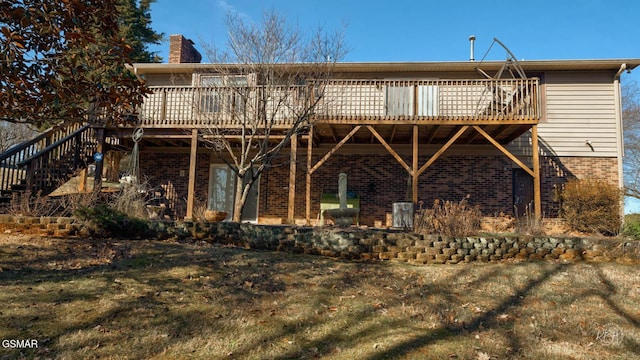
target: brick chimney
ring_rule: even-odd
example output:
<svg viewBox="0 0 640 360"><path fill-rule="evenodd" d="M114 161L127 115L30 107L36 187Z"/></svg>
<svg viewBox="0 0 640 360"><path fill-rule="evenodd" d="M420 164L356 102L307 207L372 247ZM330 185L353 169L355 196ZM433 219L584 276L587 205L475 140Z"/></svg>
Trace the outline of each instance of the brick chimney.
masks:
<svg viewBox="0 0 640 360"><path fill-rule="evenodd" d="M200 63L202 57L200 53L196 50L194 46L194 42L188 39L183 36L178 34L179 35L170 35L170 40L169 63Z"/></svg>

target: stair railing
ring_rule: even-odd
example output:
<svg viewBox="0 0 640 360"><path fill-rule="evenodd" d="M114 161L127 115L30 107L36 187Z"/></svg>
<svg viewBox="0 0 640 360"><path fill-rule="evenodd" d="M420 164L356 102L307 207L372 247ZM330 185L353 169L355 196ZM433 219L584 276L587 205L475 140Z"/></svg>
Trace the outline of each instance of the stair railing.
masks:
<svg viewBox="0 0 640 360"><path fill-rule="evenodd" d="M68 176L80 167L86 167L97 146L94 136L94 129L89 125L85 125L74 132L60 139L41 150L27 159L18 163L17 167L24 170L25 190L35 193L41 191L48 193L60 185L62 181L68 180Z"/></svg>
<svg viewBox="0 0 640 360"><path fill-rule="evenodd" d="M64 137L75 132L84 125L80 123L73 123L65 126L55 126L44 131L39 135L30 140L24 142L14 146L0 155L0 192L6 192L11 191L12 186L19 184L27 177L23 170L19 168L18 164L55 142Z"/></svg>

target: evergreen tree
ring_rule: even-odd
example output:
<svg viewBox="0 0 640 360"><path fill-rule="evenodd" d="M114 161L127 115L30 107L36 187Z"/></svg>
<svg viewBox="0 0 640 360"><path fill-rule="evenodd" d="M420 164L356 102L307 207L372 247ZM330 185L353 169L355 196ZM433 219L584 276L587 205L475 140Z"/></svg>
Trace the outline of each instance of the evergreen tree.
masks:
<svg viewBox="0 0 640 360"><path fill-rule="evenodd" d="M119 24L120 30L119 34L132 49L130 55L132 61L141 63L156 62L160 62L163 60L154 52L150 52L147 47L150 44L160 44L163 39L163 34L155 32L151 27L150 5L157 0L119 0L118 10L119 14Z"/></svg>

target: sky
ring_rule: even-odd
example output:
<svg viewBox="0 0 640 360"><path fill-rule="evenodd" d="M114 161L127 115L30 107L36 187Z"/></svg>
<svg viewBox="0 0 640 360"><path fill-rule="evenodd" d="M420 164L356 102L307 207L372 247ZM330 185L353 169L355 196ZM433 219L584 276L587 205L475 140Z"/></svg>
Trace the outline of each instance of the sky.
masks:
<svg viewBox="0 0 640 360"><path fill-rule="evenodd" d="M151 6L152 29L165 35L166 41L162 44L150 47L150 51L156 51L166 62L168 58L168 37L172 34L181 34L193 40L207 62L203 44L224 48L228 34L224 24L226 14L231 11L251 21L259 22L263 12L273 10L301 29L312 31L321 26L330 31L344 29L346 43L350 50L344 60L348 62L461 61L469 60L469 36L475 35L475 57L478 62L486 55L486 60L505 60L506 52L496 45L492 45L494 37L504 43L519 60L600 59L640 58L640 0L541 0L533 1L511 0L458 1L426 0L267 0L263 1L243 0L157 0ZM623 74L622 81L640 81L640 67L630 74ZM640 212L640 201L627 205L627 211Z"/></svg>
<svg viewBox="0 0 640 360"><path fill-rule="evenodd" d="M240 0L157 0L151 7L152 28L167 35L180 34L195 41L198 48L202 49L201 43L224 45L227 37L224 21L225 14L231 10L253 21L259 21L264 10L273 10L304 29L312 30L321 25L330 30L345 27L346 41L351 49L344 61L463 61L469 58L469 35L476 35L476 59L481 59L495 37L507 45L518 59L538 60L561 59L640 58L640 2L636 0L554 0L522 1L518 0L450 1L314 0L280 0L262 1ZM167 59L168 41L152 49ZM495 60L504 60L504 52L492 50L489 55Z"/></svg>

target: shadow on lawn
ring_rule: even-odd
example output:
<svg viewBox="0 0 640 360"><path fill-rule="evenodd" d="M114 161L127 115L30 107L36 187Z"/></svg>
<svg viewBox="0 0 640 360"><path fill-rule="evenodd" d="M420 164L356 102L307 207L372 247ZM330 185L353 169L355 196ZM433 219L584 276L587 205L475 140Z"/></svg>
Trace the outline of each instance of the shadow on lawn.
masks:
<svg viewBox="0 0 640 360"><path fill-rule="evenodd" d="M393 281L395 274L386 263L361 263L298 255L223 248L206 244L184 244L167 242L99 241L65 240L56 246L43 248L27 244L20 248L0 247L0 282L5 288L20 289L24 292L7 295L15 303L8 305L17 310L0 312L0 323L9 324L2 334L4 338L39 338L50 352L42 354L42 349L26 350L21 353L27 357L39 354L50 356L75 354L113 356L129 356L125 353L101 353L103 344L90 336L68 340L70 336L83 332L100 332L105 342L131 347L144 346L144 357L163 355L177 346L186 346L203 331L224 331L229 316L240 309L247 309L247 317L264 316L272 323L271 330L235 347L226 355L238 358L254 356L256 349L286 343L287 339L299 338L301 349L271 349L274 359L332 356L336 351L386 339L390 330L403 335L402 339L365 353L364 358L375 360L407 356L436 342L449 340L478 331L510 328L515 316L501 322L497 315L514 313L541 286L559 273L569 271L576 265L547 262L506 264L502 266L467 265L442 267L447 274L431 279L421 278L421 267L407 267L406 278ZM620 306L612 296L619 290L598 265L592 265L599 287L580 293L579 297L598 297L618 316L636 327L640 327L638 318ZM450 309L464 307L469 292L504 286L494 303L458 321L451 317ZM86 309L84 318L68 320L69 325L54 327L44 325L59 322L59 308L76 303L104 304L104 309ZM366 299L371 305L347 309L342 302L344 296L369 296L358 292L363 288L379 285L375 298ZM514 354L530 341L511 333L506 339ZM437 326L428 330L415 324L428 312L437 318ZM304 313L282 318L278 313L284 309L295 310L295 304L305 302ZM624 346L629 353L640 354L638 342L627 337ZM398 312L413 304L415 311L404 317L384 316L390 312ZM261 300L274 298L279 304L267 309ZM135 337L150 330L158 336L142 340ZM531 271L524 282L513 274ZM90 287L69 286L82 281L89 281ZM36 253L34 257L25 259L19 254ZM313 297L304 297L306 288ZM433 273L434 266L425 266Z"/></svg>

